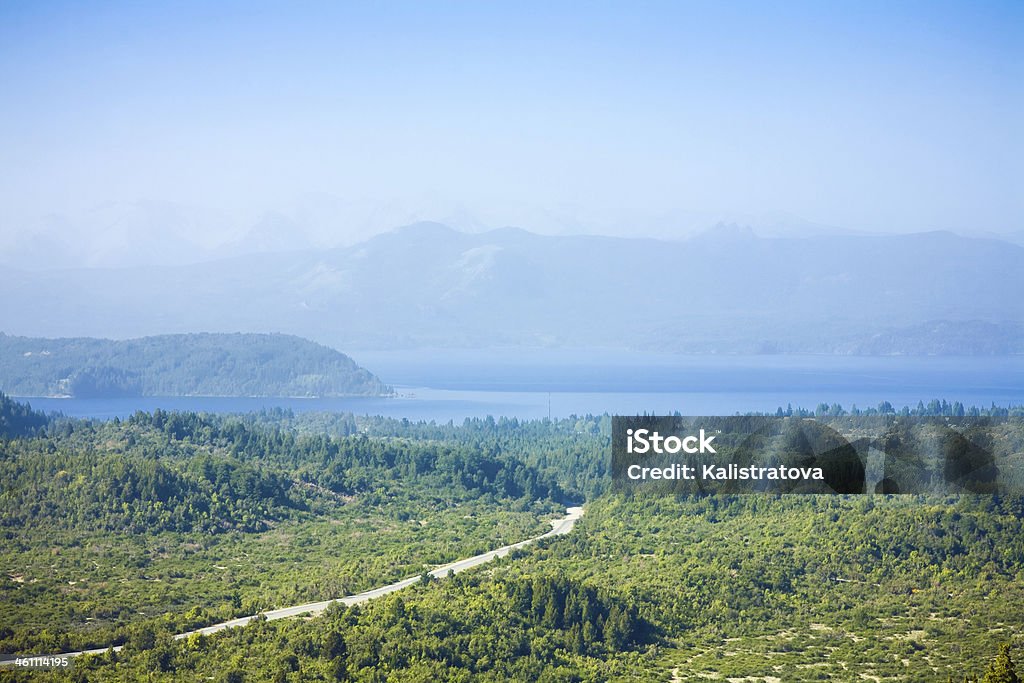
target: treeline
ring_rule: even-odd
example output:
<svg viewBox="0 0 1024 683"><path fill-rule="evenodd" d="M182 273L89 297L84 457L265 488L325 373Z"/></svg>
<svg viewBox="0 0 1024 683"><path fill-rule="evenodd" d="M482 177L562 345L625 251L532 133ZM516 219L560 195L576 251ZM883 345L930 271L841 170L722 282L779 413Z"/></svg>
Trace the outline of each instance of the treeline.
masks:
<svg viewBox="0 0 1024 683"><path fill-rule="evenodd" d="M350 413L308 413L296 414L290 410L276 408L241 416L246 423L271 427L300 434L344 436L362 434L371 437L400 439L457 444L463 448L490 454L505 454L523 462L557 483L571 501L579 502L600 494L607 485L611 436L611 419L609 415L573 417L550 420L520 420L514 417L467 418L457 425L452 421L441 423L375 416L356 416Z"/></svg>
<svg viewBox="0 0 1024 683"><path fill-rule="evenodd" d="M311 413L296 414L287 410L275 409L249 415L244 419L285 430L294 430L300 433L358 434L409 439L454 442L485 452L511 452L524 462L555 479L572 500L590 499L603 493L610 484L611 417L607 414L576 416L551 420L522 420L504 417L467 418L460 424L411 421L407 419L359 416L348 414ZM837 404L820 404L816 410L780 408L772 416L818 418L828 425L838 420L855 434L859 427L876 427L879 419L896 416L989 418L1024 417L1024 406L979 408L975 406L965 408L959 403L936 399L912 409L906 406L898 412L884 401L877 409L862 410L854 408L848 411ZM1017 453L1022 434L1014 424L1005 423L990 435L1000 440L998 450Z"/></svg>
<svg viewBox="0 0 1024 683"><path fill-rule="evenodd" d="M48 424L48 419L44 414L32 410L29 404L17 402L0 392L0 439L8 439L33 434Z"/></svg>
<svg viewBox="0 0 1024 683"><path fill-rule="evenodd" d="M142 396L308 396L384 395L392 391L376 377L340 352L302 338L279 334L194 334L166 335L119 341L89 338L46 339L10 336L0 333L0 390L19 396L72 396L80 398Z"/></svg>
<svg viewBox="0 0 1024 683"><path fill-rule="evenodd" d="M470 497L491 494L499 497L562 500L566 495L553 477L543 474L523 461L515 450L501 447L482 448L480 444L433 440L426 441L361 433L344 436L321 434L297 435L294 431L273 427L266 428L234 418L157 410L152 413L138 412L127 421L128 426L152 427L173 441L220 445L242 461L277 464L294 472L299 481L317 485L339 494L354 494L372 490L383 481L415 483L421 479L430 480L439 487L461 491Z"/></svg>
<svg viewBox="0 0 1024 683"><path fill-rule="evenodd" d="M63 419L52 422L42 437L11 439L0 453L0 525L10 528L57 526L65 528L123 530L133 533L168 531L215 533L226 530L257 531L294 513L338 505L343 496L362 496L377 502L407 490L429 491L446 500L473 500L487 495L501 500L560 501L566 496L557 481L500 449L483 450L465 445L357 435L346 437L307 435L249 424L234 418L157 410L106 423Z"/></svg>
<svg viewBox="0 0 1024 683"><path fill-rule="evenodd" d="M893 415L923 417L1019 417L1024 416L1024 406L1013 406L1005 407L997 406L994 402L988 407L966 406L958 400L951 403L944 399L932 399L926 405L922 400L914 407L907 406L897 409L888 401L880 402L877 407L859 408L854 404L848 410L838 403L819 403L815 409L793 408L791 404L784 409L780 406L773 415L781 417L825 417Z"/></svg>

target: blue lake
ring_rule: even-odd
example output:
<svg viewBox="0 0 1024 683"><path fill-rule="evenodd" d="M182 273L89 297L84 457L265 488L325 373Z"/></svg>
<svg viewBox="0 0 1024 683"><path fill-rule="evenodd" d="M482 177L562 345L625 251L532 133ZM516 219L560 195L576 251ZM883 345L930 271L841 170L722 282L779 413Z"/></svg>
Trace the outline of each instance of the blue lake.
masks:
<svg viewBox="0 0 1024 683"><path fill-rule="evenodd" d="M335 411L443 422L487 415L532 418L592 413L629 414L643 413L724 414L752 411L773 411L780 406L812 408L822 402L869 408L886 399L898 408L935 398L982 406L1024 405L1024 357L848 357L826 356L681 356L603 351L437 351L352 353L354 359L397 389L397 397L316 399L284 398L149 397L122 399L29 399L34 407L70 415L101 418L124 417L137 410L189 410L228 413L280 407L297 411Z"/></svg>

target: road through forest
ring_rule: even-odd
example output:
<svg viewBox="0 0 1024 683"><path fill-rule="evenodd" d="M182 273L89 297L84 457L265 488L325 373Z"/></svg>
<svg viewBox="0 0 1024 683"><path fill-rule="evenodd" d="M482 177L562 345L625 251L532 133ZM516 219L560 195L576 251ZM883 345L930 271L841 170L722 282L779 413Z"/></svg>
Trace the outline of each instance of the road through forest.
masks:
<svg viewBox="0 0 1024 683"><path fill-rule="evenodd" d="M194 634L209 635L225 629L246 625L255 619L264 617L268 620L274 620L302 615L315 615L322 612L333 603L341 603L349 606L358 604L393 593L413 585L421 580L421 576L417 575L397 582L356 594L335 599L270 610L258 614L239 618L175 635L175 639L184 639ZM508 555L510 551L526 546L538 540L569 533L583 513L583 507L568 507L565 517L551 522L553 529L543 534L475 556L446 564L429 571L429 575L435 578L444 578L451 573L459 573ZM100 648L88 650L63 653L59 656L73 657L85 654L99 654L105 652L110 648ZM0 666L13 665L14 659L0 662ZM113 651L119 651L122 646L116 646Z"/></svg>

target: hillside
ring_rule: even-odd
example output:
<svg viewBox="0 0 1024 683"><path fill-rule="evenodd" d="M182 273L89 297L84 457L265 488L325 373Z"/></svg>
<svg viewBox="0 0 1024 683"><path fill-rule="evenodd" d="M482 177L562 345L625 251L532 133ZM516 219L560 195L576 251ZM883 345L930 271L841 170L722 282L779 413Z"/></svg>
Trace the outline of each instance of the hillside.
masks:
<svg viewBox="0 0 1024 683"><path fill-rule="evenodd" d="M7 543L0 548L0 653L55 652L123 644L123 651L76 660L73 671L38 672L38 680L399 681L606 681L611 680L944 681L984 672L1003 642L1019 653L1024 597L1024 500L986 496L623 496L607 491L608 417L548 421L470 420L460 427L346 415L272 413L226 417L157 411L117 423L50 419L41 435L4 441L0 454L0 529ZM355 593L539 533L545 516L585 488L587 513L569 535L538 542L488 566L449 578L423 581L396 594L357 606L330 608L320 618L254 622L245 627L172 641L173 634L270 609Z"/></svg>
<svg viewBox="0 0 1024 683"><path fill-rule="evenodd" d="M119 341L89 338L46 339L0 335L0 390L15 396L64 396L87 397L154 396L305 396L381 395L391 392L380 380L344 354L308 340L286 335L246 334L196 334L166 335Z"/></svg>
<svg viewBox="0 0 1024 683"><path fill-rule="evenodd" d="M727 225L684 241L589 236L545 236L511 228L469 235L435 223L418 223L347 248L259 254L180 267L5 272L0 291L5 300L7 329L42 336L89 334L127 337L167 331L273 329L347 349L502 346L619 348L692 353L997 354L1024 353L1024 302L1004 294L1024 290L1024 248L1002 241L964 237L944 232L884 236L824 235L793 238L767 238Z"/></svg>
<svg viewBox="0 0 1024 683"><path fill-rule="evenodd" d="M551 528L541 517L559 510L565 495L553 477L505 452L483 453L469 441L367 436L350 421L343 436L305 435L261 423L267 416L224 417L159 411L105 423L42 416L0 396L0 410L34 421L32 436L0 435L0 612L0 653L63 650L120 643L141 628L195 628L268 608L334 598L405 578L422 570L533 536Z"/></svg>

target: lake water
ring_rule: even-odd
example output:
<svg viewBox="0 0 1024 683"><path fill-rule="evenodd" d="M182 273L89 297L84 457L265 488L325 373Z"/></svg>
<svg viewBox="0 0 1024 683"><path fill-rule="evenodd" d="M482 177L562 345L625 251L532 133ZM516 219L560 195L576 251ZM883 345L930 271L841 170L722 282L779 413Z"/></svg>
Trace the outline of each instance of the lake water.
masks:
<svg viewBox="0 0 1024 683"><path fill-rule="evenodd" d="M218 412L245 412L278 406L296 411L333 411L443 422L487 415L532 418L607 413L611 414L666 413L731 415L737 412L772 411L781 406L813 408L822 401L865 408L886 400L898 408L937 398L978 406L1024 404L1024 357L847 357L825 356L681 356L600 351L437 351L352 353L355 360L398 390L395 398L302 399L298 398L231 398L29 399L35 409L62 411L65 415L103 418L124 417L137 410L188 410Z"/></svg>

